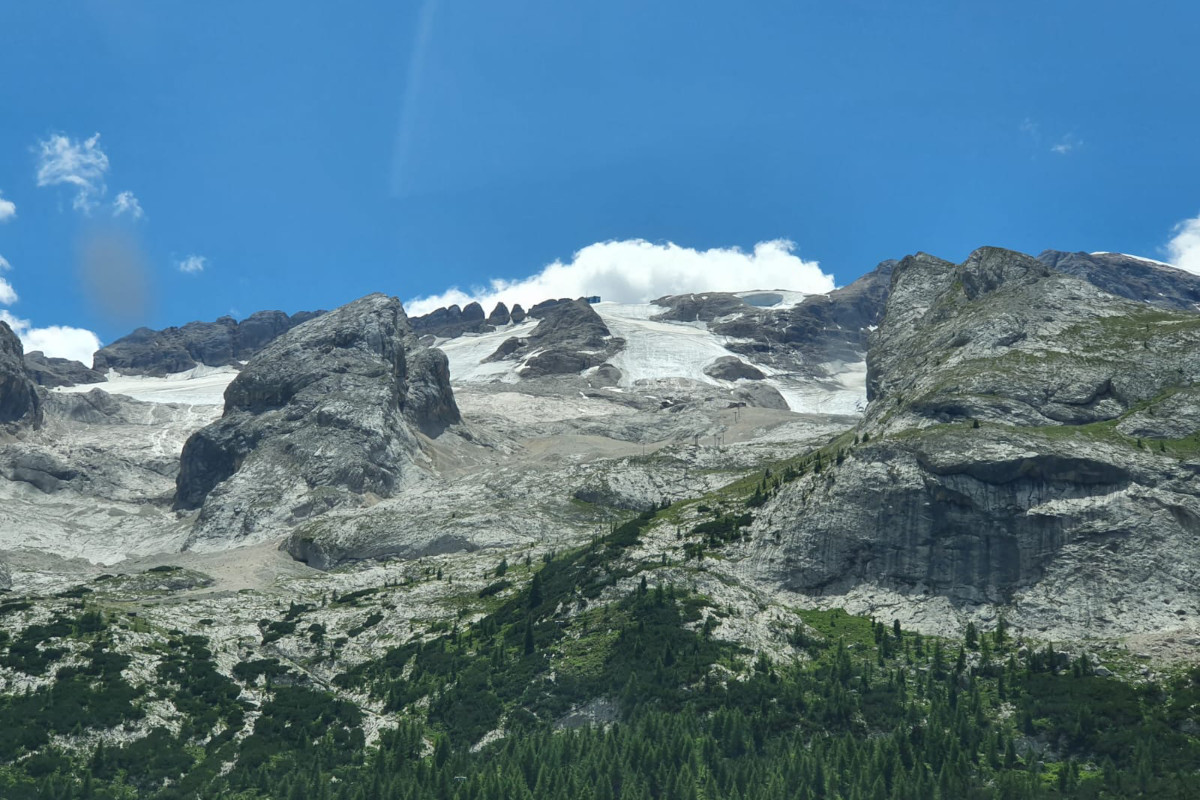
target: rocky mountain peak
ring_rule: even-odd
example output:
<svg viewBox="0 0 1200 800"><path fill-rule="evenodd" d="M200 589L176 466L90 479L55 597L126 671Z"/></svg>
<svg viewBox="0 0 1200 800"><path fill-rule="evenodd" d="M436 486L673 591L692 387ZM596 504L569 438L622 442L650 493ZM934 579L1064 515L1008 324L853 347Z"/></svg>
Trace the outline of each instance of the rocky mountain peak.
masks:
<svg viewBox="0 0 1200 800"><path fill-rule="evenodd" d="M142 327L98 350L93 357L93 370L102 373L111 369L126 375L162 376L189 370L201 364L208 366L223 366L236 364L252 356L284 332L320 315L324 311L302 312L290 316L282 311L259 311L240 322L226 315L212 322L191 322L181 326L158 330Z"/></svg>
<svg viewBox="0 0 1200 800"><path fill-rule="evenodd" d="M973 300L1002 286L1017 283L1033 283L1050 275L1050 270L1045 264L1027 255L994 247L983 247L972 252L958 270L967 299Z"/></svg>
<svg viewBox="0 0 1200 800"><path fill-rule="evenodd" d="M192 435L183 448L175 502L178 509L202 508L193 536L193 546L204 546L205 539L244 539L263 529L276 531L336 506L363 503L370 497L388 497L403 482L415 478L423 458L417 432L433 435L460 421L443 353L419 347L399 300L376 293L341 307L286 333L249 361L226 390L223 418Z"/></svg>
<svg viewBox="0 0 1200 800"><path fill-rule="evenodd" d="M958 266L923 253L905 258L895 268L884 320L872 337L867 361L870 405L853 439L781 494L764 516L763 531L779 538L761 546L760 570L793 589L812 594L904 598L904 602L946 602L957 608L1015 601L1024 625L1136 629L1142 624L1169 626L1162 587L1200 570L1200 505L1191 479L1196 470L1194 435L1200 428L1200 315L1152 307L1102 290L1099 272L1075 278L1025 254L983 247ZM1091 617L1091 608L1108 608L1104 621Z"/></svg>
<svg viewBox="0 0 1200 800"><path fill-rule="evenodd" d="M1104 252L1093 253L1047 250L1038 255L1038 259L1057 271L1083 279L1112 294L1163 308L1188 311L1200 311L1200 277L1169 265L1124 254Z"/></svg>

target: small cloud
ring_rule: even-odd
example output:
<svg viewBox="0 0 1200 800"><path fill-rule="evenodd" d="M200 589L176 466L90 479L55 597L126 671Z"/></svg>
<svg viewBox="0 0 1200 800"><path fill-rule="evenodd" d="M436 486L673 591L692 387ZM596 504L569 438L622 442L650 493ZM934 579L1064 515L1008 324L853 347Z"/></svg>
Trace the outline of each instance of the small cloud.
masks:
<svg viewBox="0 0 1200 800"><path fill-rule="evenodd" d="M0 223L7 222L16 216L16 208L15 203L4 198L0 192Z"/></svg>
<svg viewBox="0 0 1200 800"><path fill-rule="evenodd" d="M1079 138L1069 133L1060 138L1058 142L1051 146L1050 151L1059 155L1067 155L1082 145L1084 143Z"/></svg>
<svg viewBox="0 0 1200 800"><path fill-rule="evenodd" d="M1169 262L1178 268L1194 274L1200 275L1200 215L1194 218L1184 220L1175 225L1172 231L1174 235L1166 246L1166 250Z"/></svg>
<svg viewBox="0 0 1200 800"><path fill-rule="evenodd" d="M74 209L90 214L107 190L104 178L109 168L108 158L99 145L100 133L85 140L77 140L61 134L54 134L38 143L36 150L38 157L36 180L39 187L66 185L75 189Z"/></svg>
<svg viewBox="0 0 1200 800"><path fill-rule="evenodd" d="M546 299L599 295L605 300L629 303L647 302L666 295L708 291L734 291L756 289L787 289L813 294L825 293L835 288L833 277L823 272L816 261L805 261L794 254L795 244L786 240L760 241L750 253L737 248L691 249L671 243L658 244L638 239L595 243L575 253L570 263L554 262L532 276L516 280L493 279L488 286L465 292L455 287L437 296L410 299L404 306L409 315L421 315L442 306L477 301L487 309L498 302L519 303L526 307Z"/></svg>
<svg viewBox="0 0 1200 800"><path fill-rule="evenodd" d="M116 197L112 205L112 213L114 218L127 214L134 220L138 220L144 218L144 212L137 197L130 191L122 191Z"/></svg>
<svg viewBox="0 0 1200 800"><path fill-rule="evenodd" d="M1024 134L1036 140L1040 140L1040 129L1039 124L1027 117L1021 122L1020 131Z"/></svg>
<svg viewBox="0 0 1200 800"><path fill-rule="evenodd" d="M66 358L79 361L90 367L93 355L100 347L100 340L94 332L85 329L63 326L34 327L29 320L17 318L6 310L0 310L0 320L6 323L21 340L25 352L41 351L50 357Z"/></svg>
<svg viewBox="0 0 1200 800"><path fill-rule="evenodd" d="M189 274L194 274L202 272L206 265L207 259L202 256L192 254L181 260L176 263L177 268L181 272Z"/></svg>
<svg viewBox="0 0 1200 800"><path fill-rule="evenodd" d="M0 278L0 305L11 305L17 302L18 296L15 290L9 282L5 278ZM0 272L11 270L11 264L2 256L0 256Z"/></svg>

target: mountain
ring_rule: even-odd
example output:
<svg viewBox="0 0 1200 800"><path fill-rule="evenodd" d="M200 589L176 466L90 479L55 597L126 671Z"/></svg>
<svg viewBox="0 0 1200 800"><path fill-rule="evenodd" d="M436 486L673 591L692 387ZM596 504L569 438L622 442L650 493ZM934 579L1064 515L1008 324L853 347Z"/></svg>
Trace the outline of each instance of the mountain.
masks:
<svg viewBox="0 0 1200 800"><path fill-rule="evenodd" d="M174 508L181 510L202 509L189 540L189 547L224 545L276 536L297 518L306 518L341 505L390 496L424 466L418 433L433 435L460 421L443 354L419 347L398 300L377 293L322 315L284 333L251 359L226 388L222 418L191 435L182 450Z"/></svg>
<svg viewBox="0 0 1200 800"><path fill-rule="evenodd" d="M236 364L256 353L284 332L325 312L300 312L291 316L279 311L260 311L239 322L227 316L212 322L192 322L178 328L172 327L158 331L143 327L103 347L94 354L92 369L101 373L114 370L125 375L143 375L160 376L187 371L199 365L214 367Z"/></svg>
<svg viewBox="0 0 1200 800"><path fill-rule="evenodd" d="M1039 260L1058 271L1084 279L1105 291L1126 298L1160 307L1191 312L1200 310L1200 277L1163 263L1124 254L1102 252L1092 253L1046 250L1038 256Z"/></svg>
<svg viewBox="0 0 1200 800"><path fill-rule="evenodd" d="M42 421L42 402L32 378L26 371L22 343L5 322L0 321L0 426L11 433L22 427L39 427Z"/></svg>
<svg viewBox="0 0 1200 800"><path fill-rule="evenodd" d="M957 266L920 253L897 264L883 325L872 335L867 378L869 406L851 441L830 455L819 473L813 463L803 478L781 488L752 528L761 542L755 557L760 577L804 594L843 596L849 607L869 600L928 604L947 601L954 607L1009 606L1016 622L1043 630L1125 633L1173 625L1200 614L1200 597L1189 589L1200 570L1200 497L1195 489L1200 403L1194 383L1200 374L1200 315L1129 301L1018 253L984 247Z"/></svg>
<svg viewBox="0 0 1200 800"><path fill-rule="evenodd" d="M114 369L95 384L46 386L45 367L0 325L0 589L0 712L0 795L7 797L689 797L1191 797L1197 792L1196 647L1200 646L1198 315L1190 307L1187 273L1113 254L1023 254L984 247L956 265L923 253L884 263L851 285L819 297L774 290L676 295L637 305L562 299L482 315L481 306L409 319L396 298L374 294L287 328L247 357L210 365L171 336L143 337L142 375ZM62 376L83 368L49 363Z"/></svg>

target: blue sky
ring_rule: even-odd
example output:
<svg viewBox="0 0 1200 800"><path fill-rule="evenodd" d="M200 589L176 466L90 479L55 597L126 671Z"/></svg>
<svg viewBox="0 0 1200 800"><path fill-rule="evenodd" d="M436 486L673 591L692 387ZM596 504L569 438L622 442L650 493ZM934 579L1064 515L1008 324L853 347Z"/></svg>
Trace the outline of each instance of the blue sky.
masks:
<svg viewBox="0 0 1200 800"><path fill-rule="evenodd" d="M0 252L1 312L23 323L27 341L78 350L83 340L49 326L77 326L110 341L138 325L163 326L270 308L292 311L337 305L376 290L408 299L442 294L498 296L497 278L533 292L595 288L613 296L724 288L722 281L779 281L795 270L797 287L847 283L882 260L922 249L956 261L984 243L1037 253L1045 248L1123 251L1200 267L1200 123L1193 41L1200 13L1189 3L1047 2L592 2L232 3L185 4L127 0L45 0L0 6ZM522 283L557 261L553 275Z"/></svg>

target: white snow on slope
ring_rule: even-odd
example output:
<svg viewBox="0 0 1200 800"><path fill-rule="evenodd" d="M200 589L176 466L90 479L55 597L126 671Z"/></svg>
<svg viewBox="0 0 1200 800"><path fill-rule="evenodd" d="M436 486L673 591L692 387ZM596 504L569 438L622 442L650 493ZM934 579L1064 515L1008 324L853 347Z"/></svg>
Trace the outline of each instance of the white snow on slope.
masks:
<svg viewBox="0 0 1200 800"><path fill-rule="evenodd" d="M669 378L682 378L716 386L729 385L705 374L704 369L720 357L733 356L753 365L768 376L763 382L776 388L795 412L854 415L865 409L865 363L820 365L835 377L820 381L805 377L786 374L727 349L730 338L711 333L704 322L657 321L650 318L668 310L652 304L627 304L601 303L593 306L614 335L625 338L625 348L610 360L622 373L621 385L628 388L639 381Z"/></svg>
<svg viewBox="0 0 1200 800"><path fill-rule="evenodd" d="M515 370L517 362L511 361L483 362L487 357L491 356L504 341L512 337L528 337L539 322L528 318L518 325L509 325L485 334L465 334L457 338L440 340L434 345L446 354L449 361L450 376L453 383L459 383L500 381L508 383L519 380Z"/></svg>
<svg viewBox="0 0 1200 800"><path fill-rule="evenodd" d="M1160 266L1169 267L1175 269L1181 269L1175 265L1157 260L1135 255L1123 253L1117 253L1109 251L1096 251L1089 254L1092 255L1116 255L1145 262Z"/></svg>
<svg viewBox="0 0 1200 800"><path fill-rule="evenodd" d="M108 393L125 395L144 402L161 403L175 403L189 405L224 405L224 390L238 373L233 366L213 367L200 365L190 370L161 377L137 376L125 376L110 370L106 382L55 388L55 391L71 393L86 393L97 387Z"/></svg>
<svg viewBox="0 0 1200 800"><path fill-rule="evenodd" d="M724 346L726 338L711 334L703 322L684 323L652 320L651 316L663 313L669 309L649 304L628 304L600 303L594 307L614 336L625 338L625 347L610 360L622 373L621 386L628 387L639 381L667 378L683 378L712 385L721 385L718 381L703 373L703 369L719 357L733 355Z"/></svg>
<svg viewBox="0 0 1200 800"><path fill-rule="evenodd" d="M790 308L796 306L811 294L790 290L751 290L753 291L735 292L735 296L742 298L749 304L758 308L777 310Z"/></svg>

